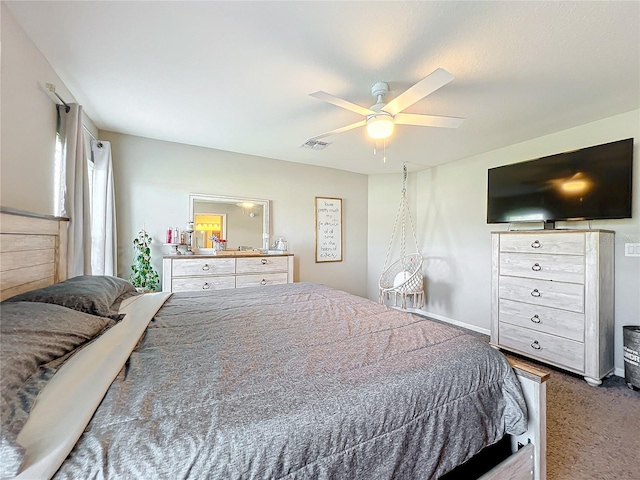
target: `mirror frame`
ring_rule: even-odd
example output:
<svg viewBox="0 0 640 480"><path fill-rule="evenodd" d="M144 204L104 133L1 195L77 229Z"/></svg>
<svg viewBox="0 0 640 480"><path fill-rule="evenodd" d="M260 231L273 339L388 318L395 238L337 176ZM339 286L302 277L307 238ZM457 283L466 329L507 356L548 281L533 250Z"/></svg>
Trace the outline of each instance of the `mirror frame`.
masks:
<svg viewBox="0 0 640 480"><path fill-rule="evenodd" d="M262 249L268 250L270 243L270 222L269 205L270 201L266 199L262 199L245 197L240 197L222 196L207 194L193 194L189 194L189 217L191 222L195 221L194 202L198 201L222 203L230 203L251 202L263 208L263 221L262 244Z"/></svg>

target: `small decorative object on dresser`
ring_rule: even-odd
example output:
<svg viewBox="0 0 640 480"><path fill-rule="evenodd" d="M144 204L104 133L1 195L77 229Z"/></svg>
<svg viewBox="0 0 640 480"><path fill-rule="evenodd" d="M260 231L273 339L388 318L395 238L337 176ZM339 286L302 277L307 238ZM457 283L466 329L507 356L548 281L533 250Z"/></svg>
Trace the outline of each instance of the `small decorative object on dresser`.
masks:
<svg viewBox="0 0 640 480"><path fill-rule="evenodd" d="M228 255L221 256L213 255L195 255L187 258L168 255L163 257L163 291L192 291L230 289L255 286L260 286L293 283L293 274L294 256L289 254L273 255L257 255L253 252L235 252L227 251Z"/></svg>
<svg viewBox="0 0 640 480"><path fill-rule="evenodd" d="M215 251L222 251L226 250L226 245L227 241L224 239L222 239L215 235L210 235L209 239L212 243L213 247Z"/></svg>
<svg viewBox="0 0 640 480"><path fill-rule="evenodd" d="M155 292L159 286L159 276L151 264L151 256L150 245L152 238L143 227L136 238L133 239L134 251L134 262L131 267L132 272L130 276L130 281L137 290L141 292Z"/></svg>
<svg viewBox="0 0 640 480"><path fill-rule="evenodd" d="M491 343L495 346L580 374L592 386L600 385L602 378L612 373L614 368L614 232L602 230L543 230L520 232L492 232L492 304Z"/></svg>

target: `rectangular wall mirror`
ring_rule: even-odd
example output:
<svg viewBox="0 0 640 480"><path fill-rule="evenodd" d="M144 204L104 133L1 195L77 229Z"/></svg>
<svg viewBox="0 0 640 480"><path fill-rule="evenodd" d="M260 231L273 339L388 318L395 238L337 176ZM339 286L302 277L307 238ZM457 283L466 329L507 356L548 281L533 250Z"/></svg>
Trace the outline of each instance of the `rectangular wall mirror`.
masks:
<svg viewBox="0 0 640 480"><path fill-rule="evenodd" d="M190 219L194 222L193 245L195 252L205 253L213 247L210 237L214 235L221 239L226 240L226 248L231 250L246 249L268 249L270 228L269 219L269 200L243 197L229 197L205 194L189 194L190 210Z"/></svg>

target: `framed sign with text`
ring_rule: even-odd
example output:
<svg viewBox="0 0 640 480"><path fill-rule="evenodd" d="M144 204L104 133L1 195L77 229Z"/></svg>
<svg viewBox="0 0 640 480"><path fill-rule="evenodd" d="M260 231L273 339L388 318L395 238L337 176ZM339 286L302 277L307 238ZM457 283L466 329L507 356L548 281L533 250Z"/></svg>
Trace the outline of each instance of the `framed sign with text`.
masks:
<svg viewBox="0 0 640 480"><path fill-rule="evenodd" d="M315 226L316 250L315 259L316 263L325 262L337 262L342 261L342 198L319 197L315 197Z"/></svg>

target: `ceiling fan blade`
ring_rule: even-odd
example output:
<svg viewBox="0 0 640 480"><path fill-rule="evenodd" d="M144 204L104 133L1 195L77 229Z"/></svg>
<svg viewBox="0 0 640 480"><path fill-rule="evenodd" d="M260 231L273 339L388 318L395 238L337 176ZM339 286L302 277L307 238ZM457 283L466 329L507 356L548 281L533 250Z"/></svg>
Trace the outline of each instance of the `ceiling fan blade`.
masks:
<svg viewBox="0 0 640 480"><path fill-rule="evenodd" d="M457 128L464 122L465 118L430 115L416 114L400 113L394 116L394 123L402 125L428 126L433 127L453 128Z"/></svg>
<svg viewBox="0 0 640 480"><path fill-rule="evenodd" d="M362 120L362 121L355 123L336 129L330 131L310 138L306 141L313 140L317 140L329 136L347 131L356 128L366 125L366 120Z"/></svg>
<svg viewBox="0 0 640 480"><path fill-rule="evenodd" d="M383 107L383 110L393 115L397 114L420 100L453 80L454 76L442 68L439 68L391 101Z"/></svg>
<svg viewBox="0 0 640 480"><path fill-rule="evenodd" d="M310 94L310 96L348 110L361 115L366 116L377 113L369 109L350 102L327 93L322 91L318 91Z"/></svg>

